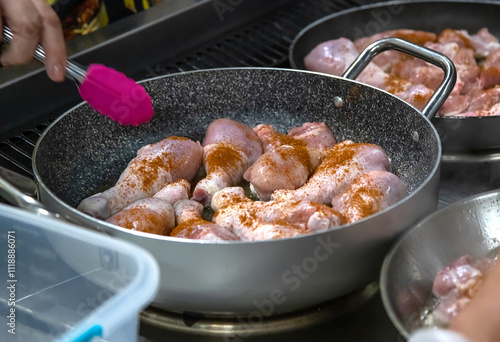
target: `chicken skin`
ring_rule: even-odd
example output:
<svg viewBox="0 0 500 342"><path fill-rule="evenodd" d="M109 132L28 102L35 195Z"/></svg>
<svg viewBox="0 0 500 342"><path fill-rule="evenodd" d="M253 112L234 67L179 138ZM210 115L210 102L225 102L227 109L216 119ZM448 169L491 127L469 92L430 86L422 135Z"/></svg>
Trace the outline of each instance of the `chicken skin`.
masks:
<svg viewBox="0 0 500 342"><path fill-rule="evenodd" d="M269 200L272 192L278 189L295 189L303 185L321 162L325 154L325 150L335 145L336 141L330 129L324 123L308 122L299 127L291 129L287 135L276 132L272 126L266 125L259 125L254 128L262 143L266 152L258 158L256 162L245 172L243 178L249 182L251 190L260 200Z"/></svg>
<svg viewBox="0 0 500 342"><path fill-rule="evenodd" d="M413 105L418 109L422 109L433 94L433 90L422 84L414 84L407 80L385 72L397 61L404 55L396 51L387 51L374 58L374 63L370 63L361 73L357 78L357 81L385 90ZM316 47L305 57L304 62L307 70L317 71L334 75L341 76L358 56L362 49L358 49L356 45L364 47L366 42L356 44L345 38L334 39L320 44Z"/></svg>
<svg viewBox="0 0 500 342"><path fill-rule="evenodd" d="M162 235L168 235L175 226L175 222L174 209L172 205L181 200L189 199L190 184L187 180L181 179L175 182L165 185L162 189L151 198L141 199L126 207L106 220L107 222L126 228L133 230Z"/></svg>
<svg viewBox="0 0 500 342"><path fill-rule="evenodd" d="M174 210L171 204L160 199L154 198L147 198L145 199L141 199L126 207L106 220L106 222L125 228L138 231L161 235L168 235L175 226L175 221Z"/></svg>
<svg viewBox="0 0 500 342"><path fill-rule="evenodd" d="M203 149L199 143L186 138L174 137L169 137L157 143L142 147L137 153L136 157L132 159L113 187L101 193L96 194L83 200L79 205L77 209L90 215L104 220L128 205L140 199L151 197L166 184L183 178L189 181L193 179L201 166Z"/></svg>
<svg viewBox="0 0 500 342"><path fill-rule="evenodd" d="M198 183L194 189L192 199L199 202L208 207L210 204L212 196L218 191L226 187L235 185L241 180L244 173L257 159L262 153L262 149L260 141L258 137L250 127L229 119L219 119L211 123L208 128L203 144L203 163L207 176Z"/></svg>
<svg viewBox="0 0 500 342"><path fill-rule="evenodd" d="M299 188L294 190L281 189L274 191L271 197L272 200L308 200L325 204L330 204L333 198L344 191L351 186L351 184L365 173L376 170L383 171L389 171L390 166L388 158L384 151L378 146L370 144L356 143L348 140L336 145L327 151L326 156L306 184Z"/></svg>
<svg viewBox="0 0 500 342"><path fill-rule="evenodd" d="M485 258L475 261L468 255L464 255L441 270L436 276L433 283L432 292L439 301L439 304L434 309L432 313L433 320L437 325L444 326L448 325L453 318L468 305L475 296L489 271L492 269L496 261L493 259Z"/></svg>
<svg viewBox="0 0 500 342"><path fill-rule="evenodd" d="M331 229L340 225L344 224L344 218L338 212L327 206L309 201L273 201L265 202L257 201L253 202L244 196L244 190L238 187L223 189L214 195L212 209L217 210L213 218L213 222L229 229L241 240L252 241L284 238Z"/></svg>
<svg viewBox="0 0 500 342"><path fill-rule="evenodd" d="M325 123L307 122L300 127L292 128L288 134L282 134L277 132L272 125L267 125L261 124L254 127L254 131L261 141L264 153L271 151L283 145L289 145L293 146L302 145L311 148L322 149L332 147L337 142L330 128Z"/></svg>
<svg viewBox="0 0 500 342"><path fill-rule="evenodd" d="M274 190L281 189L295 189L302 186L321 163L325 154L322 150L313 149L300 145L283 145L262 155L244 174L243 178L249 182L251 190L260 200L269 200Z"/></svg>
<svg viewBox="0 0 500 342"><path fill-rule="evenodd" d="M198 202L191 200L181 200L174 205L175 217L177 225L170 235L174 237L198 240L217 241L226 241L237 240L237 238L232 232L225 228L205 220L201 217L204 207Z"/></svg>
<svg viewBox="0 0 500 342"><path fill-rule="evenodd" d="M321 149L330 148L336 144L336 140L332 132L328 126L324 122L320 123L314 122L305 122L302 126L291 129L287 134L295 139L302 141L306 144L308 148Z"/></svg>
<svg viewBox="0 0 500 342"><path fill-rule="evenodd" d="M333 198L331 207L341 213L346 219L346 223L352 223L376 213L396 203L408 195L407 186L395 175L386 171L372 171L363 175L350 186L347 190Z"/></svg>

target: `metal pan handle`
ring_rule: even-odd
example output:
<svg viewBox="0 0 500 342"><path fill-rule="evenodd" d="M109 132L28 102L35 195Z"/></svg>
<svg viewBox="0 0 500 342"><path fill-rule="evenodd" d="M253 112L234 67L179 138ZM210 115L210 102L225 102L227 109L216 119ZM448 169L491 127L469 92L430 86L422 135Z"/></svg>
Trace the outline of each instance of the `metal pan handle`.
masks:
<svg viewBox="0 0 500 342"><path fill-rule="evenodd" d="M18 174L5 168L0 166L0 196L2 197L10 203L14 205L27 210L39 216L43 216L60 219L64 219L61 215L32 197L37 196L38 190L38 186L35 181L27 177Z"/></svg>
<svg viewBox="0 0 500 342"><path fill-rule="evenodd" d="M359 75L375 56L384 51L389 50L395 50L403 52L431 63L441 68L445 74L442 82L422 110L423 115L430 119L434 117L451 92L456 82L456 70L452 61L445 55L430 49L396 38L384 38L369 45L357 58L344 73L342 77L354 80Z"/></svg>

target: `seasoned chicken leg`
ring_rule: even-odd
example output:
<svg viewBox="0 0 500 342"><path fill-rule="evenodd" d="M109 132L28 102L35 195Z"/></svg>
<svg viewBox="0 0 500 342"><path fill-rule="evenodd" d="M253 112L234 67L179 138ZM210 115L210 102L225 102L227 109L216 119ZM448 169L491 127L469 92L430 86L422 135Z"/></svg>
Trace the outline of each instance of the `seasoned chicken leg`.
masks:
<svg viewBox="0 0 500 342"><path fill-rule="evenodd" d="M146 199L141 199L126 207L106 220L108 222L115 225L133 230L162 235L168 235L175 226L175 221L174 210L171 204L158 198L144 198Z"/></svg>
<svg viewBox="0 0 500 342"><path fill-rule="evenodd" d="M340 212L347 219L347 223L351 223L367 217L396 203L408 195L407 186L395 175L386 171L371 171L362 176L350 186L347 190L333 198L332 203L332 208Z"/></svg>
<svg viewBox="0 0 500 342"><path fill-rule="evenodd" d="M261 200L269 200L274 190L281 189L295 189L304 185L309 177L321 163L325 154L322 150L313 149L300 145L284 145L265 153L244 173L244 179L250 183L251 190Z"/></svg>
<svg viewBox="0 0 500 342"><path fill-rule="evenodd" d="M309 148L321 149L330 148L336 144L336 140L332 132L328 126L324 123L310 122L305 122L302 126L291 129L287 134L297 140L303 141Z"/></svg>
<svg viewBox="0 0 500 342"><path fill-rule="evenodd" d="M181 179L175 182L165 185L162 189L151 198L140 199L109 218L107 222L129 229L162 235L168 235L175 226L175 220L173 204L181 200L189 198L190 185L188 181Z"/></svg>
<svg viewBox="0 0 500 342"><path fill-rule="evenodd" d="M174 205L175 215L177 226L170 235L175 237L200 240L217 241L222 241L239 240L232 232L225 228L218 225L202 219L203 206L198 202L191 200L181 200Z"/></svg>
<svg viewBox="0 0 500 342"><path fill-rule="evenodd" d="M291 129L288 134L282 134L277 132L272 125L267 125L261 124L254 127L253 130L258 136L262 144L264 152L269 152L281 146L286 145L296 146L301 145L311 148L322 149L331 147L335 145L336 141L331 130L327 127L325 123L309 122L305 122L302 126Z"/></svg>
<svg viewBox="0 0 500 342"><path fill-rule="evenodd" d="M130 162L119 178L115 186L101 193L96 194L82 201L77 209L90 215L102 219L106 219L121 209L137 200L153 196L157 192L167 183L173 182L182 177L189 181L195 176L201 165L203 150L199 143L186 138L170 137L157 143L144 146L137 152L137 156Z"/></svg>
<svg viewBox="0 0 500 342"><path fill-rule="evenodd" d="M226 187L236 185L242 178L243 174L249 166L253 164L262 153L262 149L260 141L255 133L247 126L229 119L219 119L211 123L208 128L203 144L204 148L203 163L207 176L198 183L194 189L192 199L201 203L206 206L210 206L211 199L214 193Z"/></svg>
<svg viewBox="0 0 500 342"><path fill-rule="evenodd" d="M278 190L274 191L271 197L272 200L308 200L326 204L330 204L333 197L346 190L357 179L365 173L375 170L388 171L390 167L388 158L384 151L378 146L370 144L356 143L348 140L336 145L327 151L325 158L305 185L295 190Z"/></svg>
<svg viewBox="0 0 500 342"><path fill-rule="evenodd" d="M217 210L213 218L213 223L229 228L241 240L249 241L275 239L290 237L334 228L344 223L344 218L338 212L327 206L309 201L275 201L263 202L257 201L253 202L245 198L243 188L225 188L214 195L213 204L213 209Z"/></svg>
<svg viewBox="0 0 500 342"><path fill-rule="evenodd" d="M184 200L189 199L191 184L185 179L180 179L172 183L167 184L159 191L152 197L161 199L173 205L180 200Z"/></svg>

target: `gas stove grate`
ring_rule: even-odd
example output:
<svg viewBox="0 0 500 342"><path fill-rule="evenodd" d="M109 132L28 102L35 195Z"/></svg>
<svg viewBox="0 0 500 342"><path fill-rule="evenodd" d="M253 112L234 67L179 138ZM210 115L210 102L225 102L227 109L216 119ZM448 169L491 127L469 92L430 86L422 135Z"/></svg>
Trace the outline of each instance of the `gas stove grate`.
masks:
<svg viewBox="0 0 500 342"><path fill-rule="evenodd" d="M288 67L288 52L289 46L296 35L307 25L329 14L361 5L361 0L318 0L316 1L302 1L286 7L259 21L253 23L233 33L199 47L195 50L190 51L176 57L146 68L146 72L137 78L146 78L174 73L211 68L240 67Z"/></svg>
<svg viewBox="0 0 500 342"><path fill-rule="evenodd" d="M142 79L169 74L202 69L232 67L287 67L288 49L291 42L300 30L315 20L334 12L361 5L360 0L305 0L298 2L294 2L268 16L214 41L210 42L176 57L153 66L146 67L144 75L135 75L136 79ZM45 122L23 131L5 140L0 142L0 165L9 169L27 176L33 176L31 158L35 143L50 123Z"/></svg>

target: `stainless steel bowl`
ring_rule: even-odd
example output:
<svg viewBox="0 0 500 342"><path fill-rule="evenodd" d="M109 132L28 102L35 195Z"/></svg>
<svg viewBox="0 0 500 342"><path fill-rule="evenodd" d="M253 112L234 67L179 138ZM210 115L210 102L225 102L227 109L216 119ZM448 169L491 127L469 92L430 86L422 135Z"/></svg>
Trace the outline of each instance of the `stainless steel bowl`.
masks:
<svg viewBox="0 0 500 342"><path fill-rule="evenodd" d="M380 285L383 304L391 320L400 333L407 338L416 327L412 322L416 321L431 297L431 292L433 280L438 271L461 256L467 254L474 258L480 258L494 253L500 244L500 190L495 190L470 197L450 205L432 214L413 227L397 241L386 257L381 270Z"/></svg>

